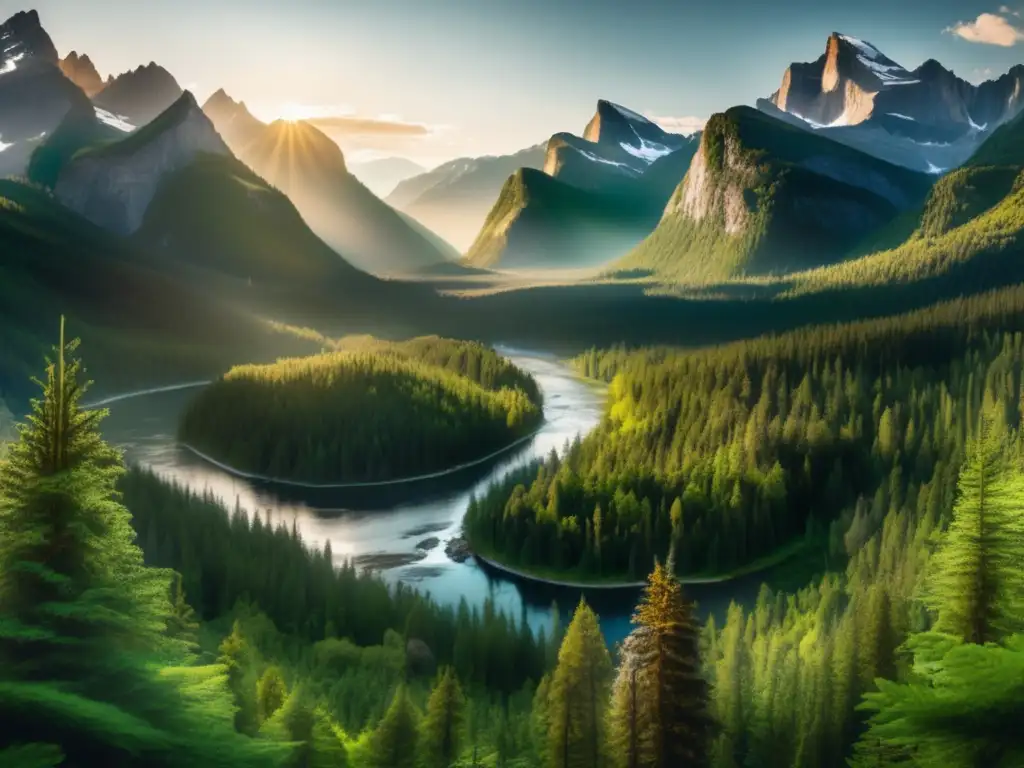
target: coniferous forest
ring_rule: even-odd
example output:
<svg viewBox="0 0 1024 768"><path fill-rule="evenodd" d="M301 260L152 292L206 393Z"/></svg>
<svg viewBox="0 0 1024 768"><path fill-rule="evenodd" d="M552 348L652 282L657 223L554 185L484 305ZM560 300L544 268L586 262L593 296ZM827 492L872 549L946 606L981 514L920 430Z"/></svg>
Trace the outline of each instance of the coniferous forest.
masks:
<svg viewBox="0 0 1024 768"><path fill-rule="evenodd" d="M218 4L214 25L187 3L45 3L55 41L34 9L0 20L0 768L1024 768L1024 65L1024 10L1003 5L956 11L951 2L761 4L512 2ZM878 42L921 54L905 67L870 41L830 30L834 20L877 31Z"/></svg>
<svg viewBox="0 0 1024 768"><path fill-rule="evenodd" d="M534 381L486 346L427 337L397 344L372 342L356 351L334 351L313 357L282 360L268 366L239 366L199 393L182 418L179 435L184 442L234 469L274 478L325 483L385 481L441 471L491 454L531 434L542 420L542 400Z"/></svg>

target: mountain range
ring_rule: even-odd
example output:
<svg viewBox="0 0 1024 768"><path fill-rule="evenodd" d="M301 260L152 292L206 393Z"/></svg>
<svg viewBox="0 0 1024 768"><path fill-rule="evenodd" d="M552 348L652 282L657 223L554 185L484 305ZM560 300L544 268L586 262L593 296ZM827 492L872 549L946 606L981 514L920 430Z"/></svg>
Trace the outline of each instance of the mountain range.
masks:
<svg viewBox="0 0 1024 768"><path fill-rule="evenodd" d="M236 156L261 176L286 194L293 201L313 230L352 264L375 275L412 272L457 258L455 251L444 242L379 199L348 170L342 151L334 141L308 122L278 120L268 125L256 119L241 102L236 102L221 90L210 96L203 109Z"/></svg>
<svg viewBox="0 0 1024 768"><path fill-rule="evenodd" d="M385 198L394 191L398 184L413 177L421 175L427 172L426 168L410 160L400 157L387 157L350 163L349 167L352 174L356 176L364 185L378 197Z"/></svg>
<svg viewBox="0 0 1024 768"><path fill-rule="evenodd" d="M419 221L463 252L473 243L508 177L520 168L541 169L544 164L546 143L533 146L508 155L458 158L443 164L427 172L401 181L386 199L389 204Z"/></svg>
<svg viewBox="0 0 1024 768"><path fill-rule="evenodd" d="M519 169L506 182L483 227L464 258L467 265L488 268L574 268L599 266L626 253L653 229L673 189L685 173L698 143L695 138L670 134L634 111L601 99L581 138L569 133L556 133L548 142L543 170Z"/></svg>
<svg viewBox="0 0 1024 768"><path fill-rule="evenodd" d="M785 72L779 89L768 99L759 100L757 106L765 112L887 160L922 171L940 173L964 163L994 129L1017 114L1024 103L1024 65L1017 65L1000 78L975 85L959 77L932 58L911 71L892 60L867 41L834 32L828 39L825 52L814 62L792 64Z"/></svg>

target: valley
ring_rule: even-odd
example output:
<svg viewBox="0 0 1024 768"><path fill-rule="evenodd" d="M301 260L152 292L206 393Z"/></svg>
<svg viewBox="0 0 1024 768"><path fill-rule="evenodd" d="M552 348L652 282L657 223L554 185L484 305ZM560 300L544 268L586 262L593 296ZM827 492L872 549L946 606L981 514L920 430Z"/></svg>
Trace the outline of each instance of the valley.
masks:
<svg viewBox="0 0 1024 768"><path fill-rule="evenodd" d="M934 58L908 68L860 36L801 33L801 49L746 59L695 68L687 80L618 39L540 72L520 36L515 67L482 48L469 55L459 23L490 42L472 13L441 26L444 1L401 46L396 26L378 24L373 47L350 35L381 9L297 8L239 17L225 49L182 58L175 37L145 34L130 48L70 10L54 10L56 43L37 11L19 11L0 27L0 764L17 768L100 765L298 768L730 768L1017 767L1024 751L1002 725L1024 715L1024 543L1024 104L1019 63L962 77ZM745 105L727 72L768 68L780 86ZM213 28L185 8L161 21L200 50ZM947 43L977 43L988 15L1022 33L1007 9L947 27ZM585 23L547 10L566 47L598 33L599 8ZM396 77L397 53L437 35L449 42ZM693 42L660 51L693 63ZM702 119L677 110L703 92ZM862 17L889 44L892 30ZM109 25L136 24L96 9ZM507 41L515 22L488 31Z"/></svg>

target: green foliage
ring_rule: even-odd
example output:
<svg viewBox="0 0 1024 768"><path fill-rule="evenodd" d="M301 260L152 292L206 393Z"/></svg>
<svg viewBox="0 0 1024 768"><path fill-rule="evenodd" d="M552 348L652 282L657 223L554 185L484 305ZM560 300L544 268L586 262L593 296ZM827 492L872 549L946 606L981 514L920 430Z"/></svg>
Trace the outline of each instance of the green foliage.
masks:
<svg viewBox="0 0 1024 768"><path fill-rule="evenodd" d="M257 682L256 695L257 713L258 721L262 724L269 719L280 709L288 695L288 689L281 671L277 666L269 666Z"/></svg>
<svg viewBox="0 0 1024 768"><path fill-rule="evenodd" d="M659 226L647 239L613 267L618 272L651 272L668 281L699 283L741 276L783 274L835 261L864 237L864 232L879 229L895 218L901 208L911 207L923 198L931 182L926 176L890 164L747 107L737 107L711 117L702 134L701 147L687 175L670 200Z"/></svg>
<svg viewBox="0 0 1024 768"><path fill-rule="evenodd" d="M474 549L513 566L587 579L640 579L674 542L679 573L697 576L735 573L803 540L813 550L829 535L828 564L838 565L878 529L892 501L932 480L934 470L958 465L968 431L988 393L1015 419L1021 388L1015 373L1024 361L1022 337L998 329L1012 326L1022 304L1002 293L879 321L809 329L715 348L688 351L657 349L584 354L577 361L583 373L611 380L607 410L599 426L588 437L570 446L567 455L510 475L470 503L463 527Z"/></svg>
<svg viewBox="0 0 1024 768"><path fill-rule="evenodd" d="M599 192L580 188L535 169L521 168L509 177L462 263L476 268L555 267L587 266L600 263L623 253L647 233L657 221L661 206L652 203L652 195L637 184L635 189L625 180L621 189Z"/></svg>
<svg viewBox="0 0 1024 768"><path fill-rule="evenodd" d="M392 690L406 666L405 649L400 639L395 647L380 647L389 629L396 638L410 626L410 616L416 615L415 636L426 643L441 665L454 665L461 681L511 694L519 690L527 679L539 680L544 669L546 648L525 625L519 625L496 611L492 602L471 610L465 602L456 610L440 607L405 586L388 587L379 577L358 571L352 563L336 563L328 545L323 551L309 549L291 527L273 524L237 508L231 513L209 496L202 497L163 483L151 474L133 468L119 484L126 504L135 511L133 522L151 565L177 569L201 619L210 621L230 614L242 597L255 602L281 632L313 645L313 660L319 676L332 681L322 692L333 702L332 710L348 729L361 727L384 691ZM232 668L232 687L248 723L255 723L255 685L262 668L253 676L245 672L252 650L239 629L221 649L222 656L239 660Z"/></svg>
<svg viewBox="0 0 1024 768"><path fill-rule="evenodd" d="M422 723L419 744L420 763L423 768L448 768L459 755L463 741L465 700L457 678L452 668L448 667L442 672L429 698Z"/></svg>
<svg viewBox="0 0 1024 768"><path fill-rule="evenodd" d="M190 660L186 647L168 637L170 573L145 566L131 526L131 515L119 500L114 485L123 470L119 454L102 441L98 426L105 413L79 408L86 386L79 381L81 365L73 356L78 342L64 345L62 320L61 340L19 439L0 466L0 723L0 743L10 744L16 739L24 744L11 758L24 764L54 764L59 752L42 745L54 744L70 765L96 764L129 766L270 765L280 753L276 745L254 745L233 732L225 679L218 668L177 668Z"/></svg>
<svg viewBox="0 0 1024 768"><path fill-rule="evenodd" d="M545 714L548 724L546 751L546 764L551 768L598 767L604 765L607 751L605 714L608 692L613 672L610 657L595 614L582 597L563 640L549 686Z"/></svg>
<svg viewBox="0 0 1024 768"><path fill-rule="evenodd" d="M237 469L279 478L318 482L387 480L438 471L486 456L531 433L543 417L534 382L484 346L445 342L437 339L394 347L379 344L375 352L336 352L309 358L282 360L271 366L246 366L235 368L196 397L182 416L179 435L192 446Z"/></svg>
<svg viewBox="0 0 1024 768"><path fill-rule="evenodd" d="M27 178L34 183L50 188L54 187L61 172L68 162L80 151L87 147L109 142L125 136L122 132L101 122L96 116L91 104L83 110L71 109L54 131L33 151L27 170Z"/></svg>
<svg viewBox="0 0 1024 768"><path fill-rule="evenodd" d="M958 486L958 498L953 510L953 520L932 559L926 603L937 615L934 628L968 643L986 644L1024 629L1024 577L1020 565L1024 556L1024 520L1020 511L1024 501L1024 473L1008 465L1003 442L993 431L992 419L984 418L979 436L969 448Z"/></svg>
<svg viewBox="0 0 1024 768"><path fill-rule="evenodd" d="M418 732L420 715L410 700L406 687L401 685L395 693L390 707L377 727L370 735L366 745L364 764L367 768L416 768Z"/></svg>

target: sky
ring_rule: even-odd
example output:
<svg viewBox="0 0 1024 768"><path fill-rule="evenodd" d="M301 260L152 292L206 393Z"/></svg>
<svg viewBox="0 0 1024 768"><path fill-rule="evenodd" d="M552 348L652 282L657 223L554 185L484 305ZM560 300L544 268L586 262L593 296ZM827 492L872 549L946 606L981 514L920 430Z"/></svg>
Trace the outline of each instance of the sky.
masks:
<svg viewBox="0 0 1024 768"><path fill-rule="evenodd" d="M32 5L0 0L0 18L34 6L61 55L73 50L90 55L103 77L155 60L202 101L220 87L262 119L314 118L341 144L351 162L401 155L428 167L453 157L512 152L540 142L559 131L582 132L600 97L621 103L674 129L692 129L715 112L771 95L791 62L816 60L833 30L865 39L909 69L932 57L972 82L997 76L1024 59L1024 4L1005 6L985 0L535 0L97 0L36 0Z"/></svg>

